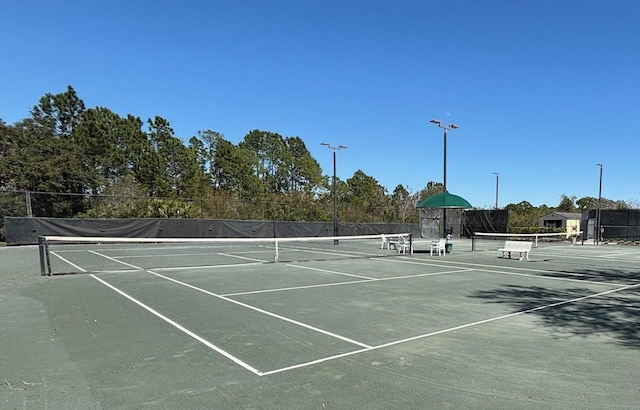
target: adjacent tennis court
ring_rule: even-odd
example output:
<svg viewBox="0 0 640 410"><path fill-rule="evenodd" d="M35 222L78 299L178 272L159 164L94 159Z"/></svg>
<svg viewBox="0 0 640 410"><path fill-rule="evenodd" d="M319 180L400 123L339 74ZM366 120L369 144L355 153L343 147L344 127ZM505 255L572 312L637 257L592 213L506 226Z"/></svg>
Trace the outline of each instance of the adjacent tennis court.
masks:
<svg viewBox="0 0 640 410"><path fill-rule="evenodd" d="M158 244L154 247L113 244L53 249L51 265L62 275L42 276L37 247L0 248L0 289L3 356L0 360L4 382L0 397L3 408L325 408L638 408L640 389L640 248L632 246L552 244L540 243L531 250L530 261L502 258L496 247L472 251L471 241L454 240L451 253L434 257L425 251L409 254L382 247L380 240L372 238L357 243L323 244L301 243L279 244L276 264L273 246L209 248ZM429 249L427 240L413 240L415 250Z"/></svg>

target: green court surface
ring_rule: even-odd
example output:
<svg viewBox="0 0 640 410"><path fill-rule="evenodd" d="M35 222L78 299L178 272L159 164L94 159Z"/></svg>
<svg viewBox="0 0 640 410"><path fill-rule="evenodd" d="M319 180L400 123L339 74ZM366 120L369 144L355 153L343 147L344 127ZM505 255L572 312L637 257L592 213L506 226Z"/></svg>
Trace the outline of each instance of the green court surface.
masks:
<svg viewBox="0 0 640 410"><path fill-rule="evenodd" d="M408 256L370 242L372 257L322 258L322 252L349 253L339 247L317 251L319 257L292 262L260 263L260 256L216 265L192 253L179 255L169 250L141 255L121 250L93 252L122 271L41 276L37 247L0 248L1 409L415 409L438 408L533 409L640 408L640 246L541 244L531 251L530 260L503 259L497 248L471 252L471 242L454 239L452 252L440 257L421 251ZM89 257L77 255L75 260L59 259L81 269ZM415 249L428 249L428 241L416 240Z"/></svg>

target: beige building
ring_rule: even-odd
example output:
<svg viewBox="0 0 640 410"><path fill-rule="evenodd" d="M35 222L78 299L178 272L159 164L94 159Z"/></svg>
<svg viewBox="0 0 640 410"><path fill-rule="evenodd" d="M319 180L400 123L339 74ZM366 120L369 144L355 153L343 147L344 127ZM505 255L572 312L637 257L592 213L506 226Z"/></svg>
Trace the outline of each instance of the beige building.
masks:
<svg viewBox="0 0 640 410"><path fill-rule="evenodd" d="M577 235L580 231L581 217L581 213L553 212L538 218L539 227L562 228L567 232L567 237L573 235Z"/></svg>

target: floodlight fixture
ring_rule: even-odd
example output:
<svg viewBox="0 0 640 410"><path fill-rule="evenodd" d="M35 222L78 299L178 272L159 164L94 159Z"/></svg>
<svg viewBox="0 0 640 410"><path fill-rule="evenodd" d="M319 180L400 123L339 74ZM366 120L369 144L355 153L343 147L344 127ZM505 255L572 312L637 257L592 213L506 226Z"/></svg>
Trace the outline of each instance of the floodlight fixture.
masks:
<svg viewBox="0 0 640 410"><path fill-rule="evenodd" d="M348 147L346 146L342 145L334 146L333 146L329 143L323 142L320 144L327 147L330 149L334 150L334 152L341 149L345 149Z"/></svg>

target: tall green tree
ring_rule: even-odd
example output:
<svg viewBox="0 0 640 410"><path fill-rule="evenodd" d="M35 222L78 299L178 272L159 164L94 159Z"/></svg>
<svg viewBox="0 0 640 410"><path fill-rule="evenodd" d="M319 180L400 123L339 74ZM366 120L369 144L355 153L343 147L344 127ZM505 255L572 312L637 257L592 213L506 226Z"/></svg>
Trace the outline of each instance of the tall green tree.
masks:
<svg viewBox="0 0 640 410"><path fill-rule="evenodd" d="M577 200L576 199L576 204L579 208L581 210L592 209L596 209L598 204L598 198L590 197L583 197Z"/></svg>
<svg viewBox="0 0 640 410"><path fill-rule="evenodd" d="M402 184L398 184L394 190L391 197L391 201L393 208L390 221L395 221L403 223L411 222L414 223L418 221L418 214L416 209L416 205L418 200L418 195L410 193Z"/></svg>
<svg viewBox="0 0 640 410"><path fill-rule="evenodd" d="M218 141L223 140L225 135L216 131L210 130L205 130L203 131L198 131L196 138L202 142L202 148L199 155L199 160L204 166L205 170L211 173L211 169L213 168L213 163Z"/></svg>
<svg viewBox="0 0 640 410"><path fill-rule="evenodd" d="M562 194L560 200L560 202L557 208L558 212L575 212L576 208L575 204L576 198L575 196L570 197L564 194Z"/></svg>
<svg viewBox="0 0 640 410"><path fill-rule="evenodd" d="M35 123L47 129L53 137L63 138L66 137L72 137L74 128L80 124L82 114L85 110L85 104L70 85L64 93L54 94L48 93L41 97L38 105L34 106L31 111L31 117Z"/></svg>
<svg viewBox="0 0 640 410"><path fill-rule="evenodd" d="M380 185L376 179L366 174L361 170L357 170L351 178L347 179L348 191L345 199L347 204L356 215L363 221L375 221L380 222L383 218L384 210L387 200L385 188Z"/></svg>
<svg viewBox="0 0 640 410"><path fill-rule="evenodd" d="M74 140L74 130L77 126L84 111L84 103L78 97L70 86L65 93L57 94L47 94L40 99L38 104L32 108L30 117L14 124L8 133L8 147L20 147L11 151L3 161L6 167L3 171L5 180L11 180L12 188L21 190L79 194L75 196L39 196L35 198L32 205L35 215L58 216L72 216L83 210L86 205L81 195L89 191L95 176L94 170L83 161L85 154L81 146Z"/></svg>
<svg viewBox="0 0 640 410"><path fill-rule="evenodd" d="M0 189L5 190L14 190L19 189L20 183L16 174L16 157L19 150L21 149L15 127L7 125L4 121L0 120L0 169L4 170L0 174Z"/></svg>
<svg viewBox="0 0 640 410"><path fill-rule="evenodd" d="M103 106L85 110L81 122L74 131L75 139L85 152L85 161L97 174L98 180L93 192L102 193L110 186L133 176L133 181L142 184L148 181L141 173L143 166L141 162L152 150L147 136L142 130L142 122L139 118L129 115L123 118Z"/></svg>
<svg viewBox="0 0 640 410"><path fill-rule="evenodd" d="M157 155L157 171L155 181L155 187L159 196L191 198L204 189L204 173L198 165L196 152L187 148L181 140L174 135L174 130L166 119L157 116L152 120L148 119L150 143Z"/></svg>
<svg viewBox="0 0 640 410"><path fill-rule="evenodd" d="M242 198L253 199L263 191L262 186L262 181L254 174L254 164L256 163L255 154L252 150L236 146L224 138L217 138L213 164L213 174L217 189L223 189L235 193L236 198Z"/></svg>
<svg viewBox="0 0 640 410"><path fill-rule="evenodd" d="M429 181L423 189L419 192L418 196L418 200L424 199L436 194L444 192L444 187L443 183L439 182Z"/></svg>
<svg viewBox="0 0 640 410"><path fill-rule="evenodd" d="M303 141L300 137L289 137L284 139L286 148L285 159L285 165L287 168L287 193L303 192L308 194L315 191L321 183L323 178L321 169L319 163L314 159Z"/></svg>
<svg viewBox="0 0 640 410"><path fill-rule="evenodd" d="M41 97L38 104L32 108L30 121L24 123L25 127L30 133L37 134L40 142L46 141L56 159L59 164L58 170L60 174L58 178L58 183L62 188L58 191L73 193L85 193L93 183L95 173L91 166L83 161L86 155L81 144L79 144L75 136L74 131L80 123L85 109L84 103L78 96L72 87L68 86L64 93L54 94L48 93Z"/></svg>

